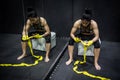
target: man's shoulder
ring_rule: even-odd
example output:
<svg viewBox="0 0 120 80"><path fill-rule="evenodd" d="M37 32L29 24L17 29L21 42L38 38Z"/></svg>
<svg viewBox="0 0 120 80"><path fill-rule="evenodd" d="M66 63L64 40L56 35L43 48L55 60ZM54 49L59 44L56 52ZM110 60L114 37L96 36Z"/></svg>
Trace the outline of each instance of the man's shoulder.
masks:
<svg viewBox="0 0 120 80"><path fill-rule="evenodd" d="M74 22L78 22L82 20L81 19L78 19Z"/></svg>
<svg viewBox="0 0 120 80"><path fill-rule="evenodd" d="M40 19L42 22L46 22L46 19L44 17L40 17Z"/></svg>
<svg viewBox="0 0 120 80"><path fill-rule="evenodd" d="M76 22L74 23L79 25L81 23L81 19L79 19L75 21Z"/></svg>
<svg viewBox="0 0 120 80"><path fill-rule="evenodd" d="M80 23L81 21L81 19L78 19L74 22L76 23Z"/></svg>
<svg viewBox="0 0 120 80"><path fill-rule="evenodd" d="M42 19L46 19L44 17L40 16L39 18Z"/></svg>
<svg viewBox="0 0 120 80"><path fill-rule="evenodd" d="M97 22L95 20L91 20L91 23L92 27L97 28L98 26Z"/></svg>
<svg viewBox="0 0 120 80"><path fill-rule="evenodd" d="M26 24L30 24L31 23L30 19L27 19Z"/></svg>
<svg viewBox="0 0 120 80"><path fill-rule="evenodd" d="M98 23L94 20L91 20L91 24L96 24Z"/></svg>

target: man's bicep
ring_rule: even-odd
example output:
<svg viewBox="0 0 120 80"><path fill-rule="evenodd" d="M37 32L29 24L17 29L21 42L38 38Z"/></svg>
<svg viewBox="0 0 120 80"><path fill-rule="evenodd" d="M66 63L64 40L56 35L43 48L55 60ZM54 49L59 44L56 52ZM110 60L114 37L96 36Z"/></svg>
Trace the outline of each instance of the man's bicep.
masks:
<svg viewBox="0 0 120 80"><path fill-rule="evenodd" d="M24 25L25 31L28 31L30 27L31 24L30 20L27 20L26 24Z"/></svg>
<svg viewBox="0 0 120 80"><path fill-rule="evenodd" d="M46 31L49 32L50 32L49 26L47 24L44 26Z"/></svg>
<svg viewBox="0 0 120 80"><path fill-rule="evenodd" d="M48 25L46 19L42 17L40 17L41 21L41 23L43 26L47 26Z"/></svg>
<svg viewBox="0 0 120 80"><path fill-rule="evenodd" d="M72 35L73 34L76 32L77 28L78 27L73 26L73 27L71 31Z"/></svg>
<svg viewBox="0 0 120 80"><path fill-rule="evenodd" d="M71 32L74 33L76 32L79 26L79 22L77 20L74 24Z"/></svg>
<svg viewBox="0 0 120 80"><path fill-rule="evenodd" d="M44 27L47 32L50 32L50 30L48 25L46 19L42 18L42 22Z"/></svg>
<svg viewBox="0 0 120 80"><path fill-rule="evenodd" d="M99 36L99 31L97 26L94 27L94 32L96 36Z"/></svg>

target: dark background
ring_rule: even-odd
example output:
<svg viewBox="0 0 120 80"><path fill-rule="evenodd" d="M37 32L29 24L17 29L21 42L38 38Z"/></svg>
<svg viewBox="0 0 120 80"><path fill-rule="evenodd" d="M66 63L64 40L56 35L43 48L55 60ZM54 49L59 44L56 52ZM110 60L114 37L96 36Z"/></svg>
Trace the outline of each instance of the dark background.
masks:
<svg viewBox="0 0 120 80"><path fill-rule="evenodd" d="M93 18L98 24L100 30L100 34L101 40L110 41L120 42L119 33L120 35L120 26L119 22L120 18L119 14L120 14L118 1L114 0L1 0L0 5L0 33L20 34L21 34L24 23L26 19L26 8L30 6L34 7L37 11L38 15L41 16L45 17L51 29L51 31L55 31L57 35L57 37L69 37L69 34L73 24L76 20L80 18L84 10L84 8L88 7L93 9Z"/></svg>

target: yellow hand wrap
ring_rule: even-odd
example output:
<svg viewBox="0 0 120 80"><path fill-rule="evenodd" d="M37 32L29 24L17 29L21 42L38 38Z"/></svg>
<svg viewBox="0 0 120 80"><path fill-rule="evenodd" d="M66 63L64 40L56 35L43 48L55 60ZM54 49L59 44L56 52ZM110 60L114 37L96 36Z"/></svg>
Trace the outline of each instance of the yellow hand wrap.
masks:
<svg viewBox="0 0 120 80"><path fill-rule="evenodd" d="M82 44L87 47L87 42L85 41L81 41Z"/></svg>
<svg viewBox="0 0 120 80"><path fill-rule="evenodd" d="M87 46L89 46L93 44L93 41L91 39L89 42L88 40Z"/></svg>
<svg viewBox="0 0 120 80"><path fill-rule="evenodd" d="M23 35L22 38L23 41L25 41L29 39L28 35Z"/></svg>
<svg viewBox="0 0 120 80"><path fill-rule="evenodd" d="M82 44L87 47L93 44L93 41L91 40L87 42L85 41L81 41Z"/></svg>
<svg viewBox="0 0 120 80"><path fill-rule="evenodd" d="M81 39L77 37L75 37L74 40L76 42L81 42Z"/></svg>
<svg viewBox="0 0 120 80"><path fill-rule="evenodd" d="M37 34L33 36L35 37L33 38L42 38L44 36Z"/></svg>

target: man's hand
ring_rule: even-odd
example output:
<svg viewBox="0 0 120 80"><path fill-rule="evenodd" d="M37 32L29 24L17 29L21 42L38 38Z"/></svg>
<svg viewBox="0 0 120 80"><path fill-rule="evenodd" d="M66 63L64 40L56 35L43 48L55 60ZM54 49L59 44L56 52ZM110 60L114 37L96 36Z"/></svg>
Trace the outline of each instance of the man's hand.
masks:
<svg viewBox="0 0 120 80"><path fill-rule="evenodd" d="M76 42L81 42L81 39L77 37L75 37L74 40Z"/></svg>
<svg viewBox="0 0 120 80"><path fill-rule="evenodd" d="M29 39L28 35L23 35L22 38L23 42L24 41Z"/></svg>
<svg viewBox="0 0 120 80"><path fill-rule="evenodd" d="M85 41L81 41L81 43L85 46L87 46L87 42Z"/></svg>
<svg viewBox="0 0 120 80"><path fill-rule="evenodd" d="M87 42L87 46L91 46L93 43L93 41L91 40Z"/></svg>
<svg viewBox="0 0 120 80"><path fill-rule="evenodd" d="M91 40L87 42L85 41L81 41L82 44L87 47L92 45L93 43L93 41Z"/></svg>

